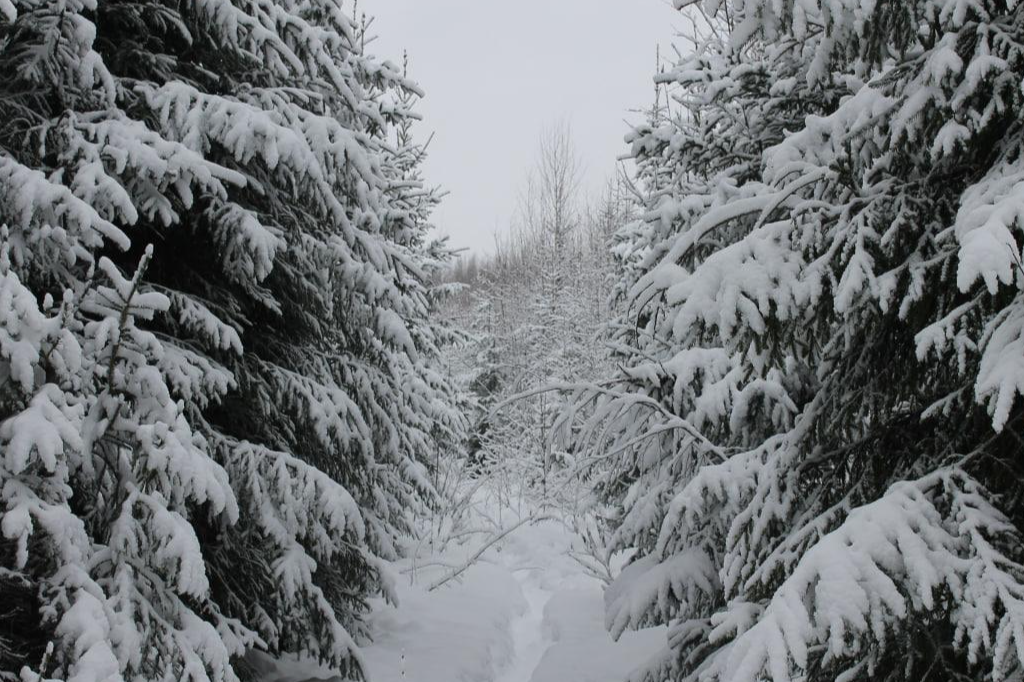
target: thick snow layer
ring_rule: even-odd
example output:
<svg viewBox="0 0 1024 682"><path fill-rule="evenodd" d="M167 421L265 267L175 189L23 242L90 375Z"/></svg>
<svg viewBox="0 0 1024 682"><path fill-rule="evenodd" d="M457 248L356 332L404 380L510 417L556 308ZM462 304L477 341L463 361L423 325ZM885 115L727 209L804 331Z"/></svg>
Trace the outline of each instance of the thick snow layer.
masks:
<svg viewBox="0 0 1024 682"><path fill-rule="evenodd" d="M580 540L562 521L553 519L523 525L488 550L458 578L432 591L427 588L451 572L485 542L482 536L440 556L424 558L422 551L414 581L409 559L394 563L398 606L377 602L370 621L375 642L360 648L370 682L619 682L667 644L665 628L626 633L615 643L604 628L604 586L568 555L569 549L581 550ZM272 661L256 654L250 657L262 682L341 682L331 670L295 659ZM512 527L520 519L505 507L501 515L503 528ZM484 515L500 518L492 502L483 497Z"/></svg>
<svg viewBox="0 0 1024 682"><path fill-rule="evenodd" d="M470 569L461 583L452 582L429 594L421 588L445 570L434 568L427 578L422 571L416 587L404 580L400 590L401 605L397 608L385 607L374 615L375 644L363 649L371 682L458 682L618 682L625 679L631 671L666 645L664 628L626 633L615 643L604 628L603 584L589 575L567 553L579 540L561 521L551 520L522 527L482 557L483 562ZM403 652L406 674L402 677Z"/></svg>
<svg viewBox="0 0 1024 682"><path fill-rule="evenodd" d="M418 586L410 586L408 580L400 580L398 587L400 605L397 609L381 605L371 620L376 642L363 650L370 682L412 681L419 682L482 682L493 679L495 671L508 666L514 653L512 626L526 607L520 585L503 566L479 563L467 571L462 582L429 593L420 588L427 583L422 578Z"/></svg>
<svg viewBox="0 0 1024 682"><path fill-rule="evenodd" d="M558 591L545 607L544 626L552 642L529 682L623 682L634 668L651 658L666 645L666 636L664 627L624 633L618 642L612 642L604 627L604 602L601 588L596 584L588 587Z"/></svg>
<svg viewBox="0 0 1024 682"><path fill-rule="evenodd" d="M396 562L398 607L377 602L370 621L375 642L361 648L369 682L619 682L666 645L665 628L626 633L615 643L605 629L603 585L567 554L570 548L579 549L579 538L560 520L548 520L523 526L486 551L475 564L459 577L430 592L427 588L473 554L484 540L479 538L441 556L420 560L415 581L410 580L410 561ZM261 682L341 681L329 671L300 661L271 662L260 658ZM504 508L502 528L509 528L519 519Z"/></svg>

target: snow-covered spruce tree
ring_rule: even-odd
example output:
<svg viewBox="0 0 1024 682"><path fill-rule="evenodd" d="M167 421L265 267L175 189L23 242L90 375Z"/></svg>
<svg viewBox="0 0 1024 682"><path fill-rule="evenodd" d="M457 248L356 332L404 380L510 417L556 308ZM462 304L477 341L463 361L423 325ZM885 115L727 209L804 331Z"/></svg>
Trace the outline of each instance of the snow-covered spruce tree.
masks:
<svg viewBox="0 0 1024 682"><path fill-rule="evenodd" d="M249 649L310 654L357 678L362 673L353 639L361 635L366 596L387 588L377 558L389 555L407 509L430 490L424 463L444 430L462 428L445 380L431 369L437 329L426 321L431 299L424 279L438 250L426 242L426 217L433 200L418 177L419 154L402 129L414 89L396 68L364 55L360 33L338 2L208 1L178 4L76 0L46 3L16 1L0 3L0 224L4 225L0 270L0 525L0 675L76 680L143 679L235 680L238 658Z"/></svg>
<svg viewBox="0 0 1024 682"><path fill-rule="evenodd" d="M1024 678L1024 501L1021 497L1022 408L1017 395L1024 391L1024 270L1020 267L1024 204L1024 5L999 1L706 2L712 30L696 51L661 78L671 86L676 107L637 131L632 144L649 198L646 221L623 230L619 247L631 307L615 339L624 365L618 385L594 387L578 398L591 408L591 434L615 464L600 491L621 508L612 536L613 546L640 550L606 596L612 632L658 622L670 624L667 649L636 677L645 680L1018 680Z"/></svg>

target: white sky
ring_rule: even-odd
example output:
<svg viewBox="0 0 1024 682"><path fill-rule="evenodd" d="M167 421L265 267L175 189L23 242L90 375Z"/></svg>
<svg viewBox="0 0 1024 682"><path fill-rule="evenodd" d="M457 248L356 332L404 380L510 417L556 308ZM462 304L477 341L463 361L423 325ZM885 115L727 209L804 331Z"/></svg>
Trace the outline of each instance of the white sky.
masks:
<svg viewBox="0 0 1024 682"><path fill-rule="evenodd" d="M400 64L403 49L410 54L410 74L427 93L418 110L424 117L419 134L436 133L424 168L428 180L450 192L433 217L442 234L450 235L453 246L483 252L492 248L494 232L505 231L527 172L532 167L541 132L564 119L570 123L586 175L586 186L595 191L614 171L616 158L627 151L622 137L629 131L625 119L637 120L630 110L648 107L652 103L657 44L668 55L676 27L684 24L666 0L360 0L359 9L376 18L370 33L380 37L367 50Z"/></svg>

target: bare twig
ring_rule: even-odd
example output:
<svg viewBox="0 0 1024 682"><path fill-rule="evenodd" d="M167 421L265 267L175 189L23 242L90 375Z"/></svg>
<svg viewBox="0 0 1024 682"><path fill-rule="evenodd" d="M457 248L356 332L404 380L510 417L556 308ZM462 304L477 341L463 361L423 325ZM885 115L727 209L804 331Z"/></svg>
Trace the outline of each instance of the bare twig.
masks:
<svg viewBox="0 0 1024 682"><path fill-rule="evenodd" d="M429 586L426 591L433 591L459 576L471 567L491 547L512 533L525 525L529 525L554 518L550 515L529 516L510 527L497 534L479 548L464 562L459 567Z"/></svg>

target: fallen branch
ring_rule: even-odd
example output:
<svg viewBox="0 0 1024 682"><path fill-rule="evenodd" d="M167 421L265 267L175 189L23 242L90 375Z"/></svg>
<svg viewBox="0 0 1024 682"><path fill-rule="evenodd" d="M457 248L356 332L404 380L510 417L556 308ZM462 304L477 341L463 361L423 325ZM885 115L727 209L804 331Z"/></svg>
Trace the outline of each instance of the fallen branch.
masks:
<svg viewBox="0 0 1024 682"><path fill-rule="evenodd" d="M421 563L414 564L400 570L400 574L404 575L412 573L425 568L431 568L440 567L452 569L457 568L459 565L441 561L434 561L419 564Z"/></svg>
<svg viewBox="0 0 1024 682"><path fill-rule="evenodd" d="M540 515L527 517L496 535L474 552L472 556L456 569L444 577L430 585L426 591L434 591L448 582L456 578L470 568L489 548L503 539L522 526L548 520L552 520L554 517L550 515Z"/></svg>

